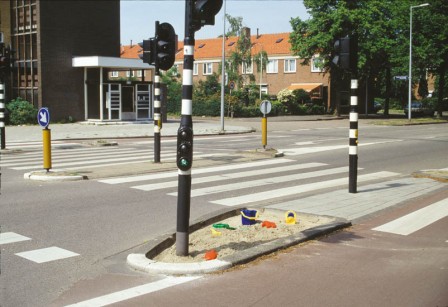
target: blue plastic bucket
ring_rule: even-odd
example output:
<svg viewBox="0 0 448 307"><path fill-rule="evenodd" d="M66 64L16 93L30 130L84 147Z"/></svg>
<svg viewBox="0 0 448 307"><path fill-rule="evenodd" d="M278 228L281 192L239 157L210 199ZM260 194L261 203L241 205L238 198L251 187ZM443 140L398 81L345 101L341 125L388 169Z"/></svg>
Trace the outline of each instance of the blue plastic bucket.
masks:
<svg viewBox="0 0 448 307"><path fill-rule="evenodd" d="M242 225L254 225L258 216L258 211L256 210L250 210L246 209L241 211L242 219Z"/></svg>

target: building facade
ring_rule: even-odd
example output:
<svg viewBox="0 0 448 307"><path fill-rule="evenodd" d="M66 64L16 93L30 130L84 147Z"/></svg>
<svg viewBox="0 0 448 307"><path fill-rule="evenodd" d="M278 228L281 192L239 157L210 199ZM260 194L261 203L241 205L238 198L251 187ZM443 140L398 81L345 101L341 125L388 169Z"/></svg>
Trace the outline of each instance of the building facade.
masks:
<svg viewBox="0 0 448 307"><path fill-rule="evenodd" d="M70 118L77 119L84 119L84 97L83 70L72 67L72 58L76 56L97 56L120 57L120 5L119 0L101 0L89 1L61 0L57 1L43 0L11 0L9 1L0 1L0 10L1 20L0 29L5 45L10 45L14 53L15 62L10 77L3 81L7 84L9 100L20 97L30 102L37 107L49 107L53 119L58 120ZM87 77L87 82L93 84L99 82L99 75L91 71ZM93 96L98 95L98 89L92 87L88 93Z"/></svg>
<svg viewBox="0 0 448 307"><path fill-rule="evenodd" d="M249 29L246 29L251 41L251 55L253 57L263 51L267 53L268 63L265 63L266 68L260 72L257 67L258 63L254 62L250 65L245 66L241 65L239 69L242 75L253 75L255 82L261 89L263 93L270 95L275 95L284 88L297 89L303 89L308 92L314 97L326 100L329 81L328 76L323 73L314 60L312 61L311 65L302 65L300 58L291 54L289 39L289 33L265 34L250 35ZM213 39L197 39L195 43L194 58L193 82L207 79L206 77L215 73L221 76L220 66L222 62L222 54L223 38L215 38ZM137 45L131 46L123 46L121 56L125 58L137 58L143 49ZM233 51L234 52L237 45L238 37L227 37L225 41L225 55L227 61ZM178 42L178 50L175 65L182 76L183 60L183 42ZM139 79L139 71L122 73L116 72L114 76L117 78L133 77Z"/></svg>

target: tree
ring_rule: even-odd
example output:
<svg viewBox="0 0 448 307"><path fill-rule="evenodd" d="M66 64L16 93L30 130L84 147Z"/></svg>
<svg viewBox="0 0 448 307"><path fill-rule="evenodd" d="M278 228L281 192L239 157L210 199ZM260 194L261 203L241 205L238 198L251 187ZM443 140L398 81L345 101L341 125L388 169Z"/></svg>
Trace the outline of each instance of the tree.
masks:
<svg viewBox="0 0 448 307"><path fill-rule="evenodd" d="M243 22L243 18L239 16L237 17L232 17L231 15L227 14L226 13L226 18L229 24L229 28L226 34L226 37L235 36L239 36L243 27L242 22Z"/></svg>
<svg viewBox="0 0 448 307"><path fill-rule="evenodd" d="M371 0L367 1L355 0L304 0L304 4L311 16L309 20L303 21L299 18L292 19L291 23L293 30L290 36L292 51L303 59L303 65L308 65L315 55L319 55L320 62L325 72L331 71L331 81L336 87L340 87L343 81L348 79L347 73L331 63L335 39L348 35L358 35L358 80L370 83L377 79L381 72L387 69L391 69L394 63L403 61L405 52L398 53L398 50L404 50L404 43L406 23L401 21L405 18L406 1L382 0Z"/></svg>
<svg viewBox="0 0 448 307"><path fill-rule="evenodd" d="M443 101L445 94L445 76L448 70L448 30L446 26L440 26L448 23L448 2L444 0L432 0L427 2L431 5L414 12L413 18L415 31L413 31L413 62L419 75L424 76L428 71L437 77L437 111L439 117L442 116L443 106Z"/></svg>

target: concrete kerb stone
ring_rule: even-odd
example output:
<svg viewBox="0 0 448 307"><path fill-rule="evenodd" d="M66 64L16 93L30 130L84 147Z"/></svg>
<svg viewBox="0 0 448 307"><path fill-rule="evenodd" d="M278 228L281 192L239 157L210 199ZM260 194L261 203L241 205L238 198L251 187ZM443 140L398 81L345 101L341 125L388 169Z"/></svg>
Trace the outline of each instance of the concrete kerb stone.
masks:
<svg viewBox="0 0 448 307"><path fill-rule="evenodd" d="M43 170L45 171L37 171L29 172L24 174L24 179L34 180L39 181L46 181L50 182L59 181L75 181L87 179L87 176L74 173L69 172L71 171L63 170L53 170L47 171Z"/></svg>
<svg viewBox="0 0 448 307"><path fill-rule="evenodd" d="M175 233L165 235L155 239L148 243L147 248L150 250L145 254L129 254L127 258L127 264L134 269L142 272L173 275L185 275L205 274L224 270L234 266L250 262L260 257L316 238L344 228L351 226L351 222L345 219L332 217L334 221L299 232L290 236L264 243L219 259L193 263L170 263L158 262L151 259L156 256L166 249L175 244ZM190 232L194 231L213 224L231 216L239 215L241 210L246 208L238 208L220 212L214 215L205 216L190 226Z"/></svg>

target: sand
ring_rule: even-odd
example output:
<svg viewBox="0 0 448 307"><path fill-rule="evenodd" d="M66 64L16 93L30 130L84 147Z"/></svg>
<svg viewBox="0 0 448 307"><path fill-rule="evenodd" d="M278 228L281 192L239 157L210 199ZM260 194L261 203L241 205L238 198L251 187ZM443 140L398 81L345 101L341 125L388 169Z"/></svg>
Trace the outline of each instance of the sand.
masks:
<svg viewBox="0 0 448 307"><path fill-rule="evenodd" d="M314 227L333 221L334 219L330 217L310 215L296 213L296 223L292 225L286 224L285 217L286 211L265 209L267 210L259 210L259 215L256 221L256 224L248 226L242 225L242 219L241 215L235 216L219 222L237 228L234 230L219 228L215 228L211 225L194 232L190 234L189 241L189 257L184 257L176 256L175 246L170 247L154 258L155 262L182 263L206 261L205 257L205 253L213 249L218 253L218 258L227 256L239 251L247 249L262 243L289 236L307 229ZM261 227L264 220L276 223L276 228ZM213 228L216 232L212 231Z"/></svg>

